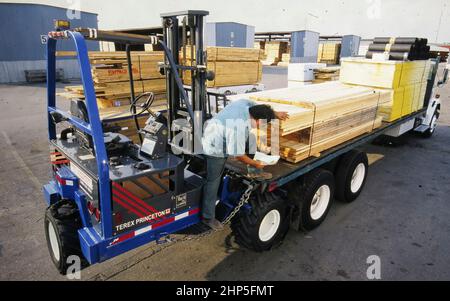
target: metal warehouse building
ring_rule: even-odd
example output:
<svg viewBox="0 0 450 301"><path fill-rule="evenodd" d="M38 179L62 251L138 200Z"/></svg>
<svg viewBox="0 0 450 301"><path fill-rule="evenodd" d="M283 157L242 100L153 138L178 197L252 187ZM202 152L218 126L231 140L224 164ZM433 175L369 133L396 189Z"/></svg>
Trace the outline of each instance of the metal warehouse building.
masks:
<svg viewBox="0 0 450 301"><path fill-rule="evenodd" d="M53 21L56 19L70 20L72 27L85 27L98 28L97 14L85 12L79 12L75 13L64 8L55 7L46 5L34 4L8 3L0 3L0 35L2 47L0 47L0 83L25 82L25 70L39 70L46 69L46 34L54 28ZM57 68L64 69L64 78L79 78L78 66L75 59L59 59L57 62ZM69 41L59 42L58 50L73 50L73 44ZM99 50L98 42L88 42L88 46L89 50ZM72 19L68 19L72 16L76 17Z"/></svg>

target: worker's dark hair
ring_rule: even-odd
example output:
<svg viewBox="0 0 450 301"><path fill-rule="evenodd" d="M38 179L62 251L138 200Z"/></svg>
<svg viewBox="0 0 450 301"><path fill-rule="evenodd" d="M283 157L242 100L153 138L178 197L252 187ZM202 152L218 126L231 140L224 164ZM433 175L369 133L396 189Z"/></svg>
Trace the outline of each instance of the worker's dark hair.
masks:
<svg viewBox="0 0 450 301"><path fill-rule="evenodd" d="M252 118L256 120L260 120L260 119L269 121L276 119L276 117L275 113L272 108L268 105L256 105L249 108L249 112Z"/></svg>

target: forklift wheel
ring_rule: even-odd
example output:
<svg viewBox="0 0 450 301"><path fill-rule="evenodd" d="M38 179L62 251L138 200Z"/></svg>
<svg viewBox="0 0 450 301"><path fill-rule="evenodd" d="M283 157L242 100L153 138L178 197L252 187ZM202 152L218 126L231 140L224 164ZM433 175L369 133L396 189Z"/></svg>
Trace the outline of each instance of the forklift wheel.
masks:
<svg viewBox="0 0 450 301"><path fill-rule="evenodd" d="M289 218L288 220L289 211L285 201L281 198L272 193L267 193L262 195L258 194L249 201L252 207L251 213L242 211L232 221L231 227L235 236L237 243L246 248L259 252L269 250L280 243L284 238L289 228Z"/></svg>
<svg viewBox="0 0 450 301"><path fill-rule="evenodd" d="M74 255L80 257L80 268L87 266L87 262L82 254L77 230L82 226L77 206L73 202L66 200L62 200L51 206L46 210L44 222L47 245L53 262L61 274L66 275L68 267L73 263L67 261L70 256Z"/></svg>
<svg viewBox="0 0 450 301"><path fill-rule="evenodd" d="M353 202L360 194L365 184L368 172L368 159L366 153L354 150L353 150L343 155L339 162L336 172L336 198L340 201L348 203Z"/></svg>

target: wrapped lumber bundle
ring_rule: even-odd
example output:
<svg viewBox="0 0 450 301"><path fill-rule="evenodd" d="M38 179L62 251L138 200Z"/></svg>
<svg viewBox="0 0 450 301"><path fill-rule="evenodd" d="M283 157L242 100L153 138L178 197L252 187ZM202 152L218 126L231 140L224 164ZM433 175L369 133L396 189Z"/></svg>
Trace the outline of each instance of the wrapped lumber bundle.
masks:
<svg viewBox="0 0 450 301"><path fill-rule="evenodd" d="M318 63L324 63L332 65L336 65L339 64L341 45L340 43L321 43L320 45L319 43L318 56Z"/></svg>
<svg viewBox="0 0 450 301"><path fill-rule="evenodd" d="M288 53L288 42L278 41L272 41L270 42L266 42L264 52L265 50L266 59L262 62L264 66L265 65L271 66L275 66L282 60L282 56L284 53Z"/></svg>
<svg viewBox="0 0 450 301"><path fill-rule="evenodd" d="M329 81L335 81L339 80L340 68L341 67L323 67L325 68L320 68L314 69L314 74L315 80L314 78L313 83L321 83Z"/></svg>
<svg viewBox="0 0 450 301"><path fill-rule="evenodd" d="M385 52L389 54L389 60L398 60L402 61L411 60L409 61L418 60L425 60L429 59L430 55L430 46L427 46L428 40L419 38L401 38L403 37L395 38L380 37L374 39L373 44L369 45L368 51L366 54L366 58L372 59L375 53L383 53Z"/></svg>
<svg viewBox="0 0 450 301"><path fill-rule="evenodd" d="M221 87L256 84L260 82L262 78L262 66L261 61L264 55L262 50L247 48L223 47L207 47L207 69L214 72L215 76L214 81L208 81L206 85L210 88L215 87ZM191 56L191 48L186 46L186 57L184 60L183 55L184 51L181 52L181 60L185 65L189 65L193 62ZM190 85L192 80L190 75L190 71L185 71L183 74L183 82L188 85Z"/></svg>
<svg viewBox="0 0 450 301"><path fill-rule="evenodd" d="M131 93L127 61L125 52L89 52L89 56L96 95L99 108L117 107L129 105ZM159 72L158 67L158 63L164 61L163 52L132 52L132 70L134 82L134 87L136 95L146 92L153 92L156 96L155 100L161 104L165 104L165 93L166 89L164 77ZM84 92L83 88L80 84L79 86L65 86L65 93L61 93L60 95L70 99L84 99Z"/></svg>
<svg viewBox="0 0 450 301"><path fill-rule="evenodd" d="M372 87L389 92L388 97L390 100L379 106L379 116L382 116L384 121L391 122L418 110L423 107L427 83L428 76L431 69L431 62L426 60L408 61L409 62L397 61L376 61L367 59L351 58L346 58L341 61L340 81L344 83Z"/></svg>
<svg viewBox="0 0 450 301"><path fill-rule="evenodd" d="M388 101L387 92L367 87L348 85L336 81L321 84L259 92L253 94L249 97L259 103L270 105L277 112L289 112L291 118L280 122L280 143L279 147L281 157L287 161L295 163L312 156L319 156L322 152L381 126L382 118L376 115L381 102ZM266 136L265 141L270 141L270 131L260 134Z"/></svg>

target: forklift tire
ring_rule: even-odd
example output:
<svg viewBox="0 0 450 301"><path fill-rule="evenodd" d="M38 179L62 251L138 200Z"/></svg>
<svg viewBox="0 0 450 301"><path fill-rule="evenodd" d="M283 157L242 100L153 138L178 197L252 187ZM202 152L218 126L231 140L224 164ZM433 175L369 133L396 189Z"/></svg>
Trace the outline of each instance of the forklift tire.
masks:
<svg viewBox="0 0 450 301"><path fill-rule="evenodd" d="M74 255L80 257L80 270L88 265L86 260L82 254L78 235L78 231L82 226L77 206L74 202L67 200L62 200L49 207L46 211L44 221L44 227L48 249L52 260L58 270L62 275L66 275L69 267L72 263L67 261L70 256Z"/></svg>
<svg viewBox="0 0 450 301"><path fill-rule="evenodd" d="M236 243L248 249L258 252L266 251L280 244L286 235L289 228L289 209L284 199L272 193L258 194L257 194L249 201L252 207L251 212L240 211L238 215L232 220L231 227L235 236Z"/></svg>
<svg viewBox="0 0 450 301"><path fill-rule="evenodd" d="M424 132L422 133L422 137L427 138L431 138L436 130L437 124L438 118L439 120L440 113L438 109L436 109L436 110L434 113L430 123L430 128Z"/></svg>
<svg viewBox="0 0 450 301"><path fill-rule="evenodd" d="M367 178L368 170L368 161L367 154L363 152L352 150L342 156L338 164L336 172L336 199L342 202L349 203L357 199L364 187Z"/></svg>
<svg viewBox="0 0 450 301"><path fill-rule="evenodd" d="M292 214L291 222L294 228L298 230L310 231L318 227L325 219L331 207L334 195L335 185L334 175L328 170L318 168L312 171L304 177L304 182L300 185L296 185L292 191L291 196L292 201L297 204Z"/></svg>

